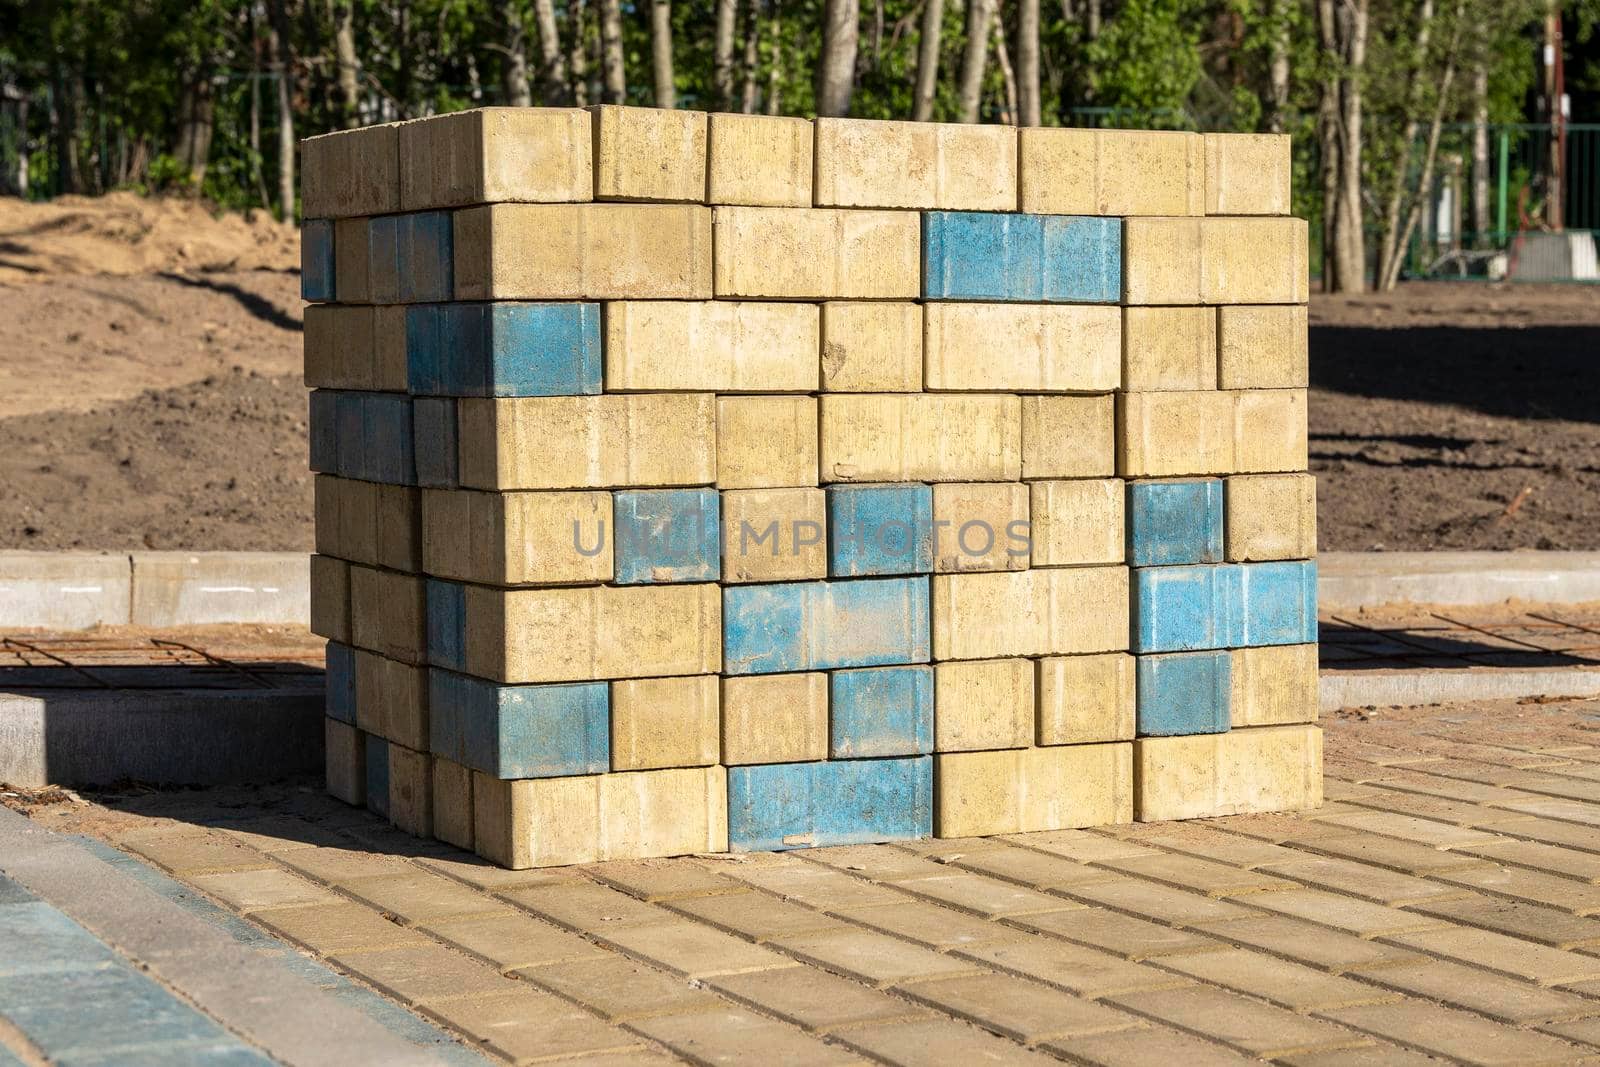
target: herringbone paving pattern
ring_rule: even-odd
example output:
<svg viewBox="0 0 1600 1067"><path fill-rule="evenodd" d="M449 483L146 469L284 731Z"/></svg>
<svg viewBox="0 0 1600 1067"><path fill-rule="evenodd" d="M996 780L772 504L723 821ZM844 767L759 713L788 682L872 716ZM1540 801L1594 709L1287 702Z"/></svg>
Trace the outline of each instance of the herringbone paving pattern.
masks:
<svg viewBox="0 0 1600 1067"><path fill-rule="evenodd" d="M1051 1062L1212 1064L1264 1059L1292 1065L1567 1063L1600 1057L1600 702L1560 701L1346 711L1325 717L1328 801L1318 812L971 839L508 872L457 851L408 838L309 790L278 792L265 808L196 792L125 799L96 823L99 832L246 917L509 1060L620 1063ZM86 816L76 804L64 816L38 815L63 830Z"/></svg>

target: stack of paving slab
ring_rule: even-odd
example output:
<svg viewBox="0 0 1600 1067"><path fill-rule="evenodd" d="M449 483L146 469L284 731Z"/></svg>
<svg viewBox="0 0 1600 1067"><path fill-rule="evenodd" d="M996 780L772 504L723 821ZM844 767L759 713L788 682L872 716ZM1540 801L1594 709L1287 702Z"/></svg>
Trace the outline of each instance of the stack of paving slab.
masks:
<svg viewBox="0 0 1600 1067"><path fill-rule="evenodd" d="M328 643L327 778L333 795L508 866L1028 831L1316 806L1322 791L1316 688L1314 482L1306 472L1307 225L1289 216L1290 145L1283 137L797 119L603 106L583 109L489 109L333 134L303 143L305 343L316 510L312 626Z"/></svg>

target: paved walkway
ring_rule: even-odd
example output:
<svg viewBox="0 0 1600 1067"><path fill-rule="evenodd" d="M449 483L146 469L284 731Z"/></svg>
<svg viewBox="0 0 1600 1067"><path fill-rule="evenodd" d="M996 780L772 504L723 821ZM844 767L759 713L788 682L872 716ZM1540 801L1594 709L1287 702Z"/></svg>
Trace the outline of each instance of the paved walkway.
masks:
<svg viewBox="0 0 1600 1067"><path fill-rule="evenodd" d="M33 812L39 825L101 835L275 935L505 1060L594 1063L960 1063L1221 1064L1263 1059L1307 1067L1452 1061L1481 1064L1567 1063L1600 1058L1600 703L1568 701L1339 712L1325 718L1329 803L1314 813L734 857L610 863L551 871L503 872L455 850L409 839L306 788L160 793L105 798L110 806L53 804Z"/></svg>

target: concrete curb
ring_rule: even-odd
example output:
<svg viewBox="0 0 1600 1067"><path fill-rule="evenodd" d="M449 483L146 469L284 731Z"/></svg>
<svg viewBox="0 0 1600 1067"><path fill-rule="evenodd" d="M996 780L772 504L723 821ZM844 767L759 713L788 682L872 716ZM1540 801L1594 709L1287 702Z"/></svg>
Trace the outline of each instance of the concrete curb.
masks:
<svg viewBox="0 0 1600 1067"><path fill-rule="evenodd" d="M0 780L21 786L109 784L124 779L160 784L196 785L271 780L297 774L321 772L323 762L324 704L322 681L314 676L295 688L260 690L179 689L73 689L0 692Z"/></svg>
<svg viewBox="0 0 1600 1067"><path fill-rule="evenodd" d="M1518 552L1328 552L1319 557L1319 609L1324 612L1349 612L1423 604L1447 606L1491 606L1513 600L1545 604L1600 603L1600 552Z"/></svg>
<svg viewBox="0 0 1600 1067"><path fill-rule="evenodd" d="M391 1032L363 1012L290 970L285 964L171 902L75 842L41 828L25 817L0 807L0 868L23 887L63 912L176 991L227 1028L286 1064L441 1064L439 1056Z"/></svg>
<svg viewBox="0 0 1600 1067"><path fill-rule="evenodd" d="M169 627L223 623L306 624L309 617L309 555L301 553L231 552L169 552L103 553L0 551L0 628L74 630L106 625Z"/></svg>
<svg viewBox="0 0 1600 1067"><path fill-rule="evenodd" d="M1323 671L1320 680L1320 710L1373 706L1413 706L1451 702L1538 697L1600 697L1600 670L1567 667L1556 669L1473 668L1414 670L1347 670Z"/></svg>

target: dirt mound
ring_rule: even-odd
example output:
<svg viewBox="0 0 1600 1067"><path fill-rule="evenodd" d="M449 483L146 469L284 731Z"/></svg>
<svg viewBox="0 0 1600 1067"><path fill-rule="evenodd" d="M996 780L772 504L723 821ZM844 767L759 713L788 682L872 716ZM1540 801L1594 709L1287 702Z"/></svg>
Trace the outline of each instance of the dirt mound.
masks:
<svg viewBox="0 0 1600 1067"><path fill-rule="evenodd" d="M298 230L258 210L247 214L217 213L200 201L176 198L146 198L130 192L119 192L100 197L63 196L44 204L0 197L0 281L37 279L68 274L128 275L166 272L195 273L253 270L291 270L299 268Z"/></svg>

